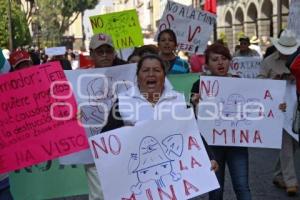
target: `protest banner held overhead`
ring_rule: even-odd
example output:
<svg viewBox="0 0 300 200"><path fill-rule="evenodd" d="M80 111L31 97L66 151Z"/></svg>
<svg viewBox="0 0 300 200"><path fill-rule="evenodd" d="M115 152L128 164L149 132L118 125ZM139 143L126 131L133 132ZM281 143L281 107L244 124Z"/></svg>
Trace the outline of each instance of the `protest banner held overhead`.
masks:
<svg viewBox="0 0 300 200"><path fill-rule="evenodd" d="M180 116L187 116L188 120L179 120L171 119L148 121L136 124L134 127L126 127L114 130L89 138L90 145L100 179L105 199L113 199L117 200L128 199L144 200L147 199L189 199L220 187L214 173L210 168L211 165L197 127L197 124L194 118L194 113L190 111L188 115L180 113Z"/></svg>
<svg viewBox="0 0 300 200"><path fill-rule="evenodd" d="M242 78L256 78L260 71L261 63L261 58L257 57L234 57L232 60L232 62L229 69L229 73L234 74L232 75L237 75Z"/></svg>
<svg viewBox="0 0 300 200"><path fill-rule="evenodd" d="M198 111L198 118L199 129L205 138L208 144L212 145L229 146L259 147L264 148L281 148L282 131L284 116L283 112L279 110L279 106L283 101L286 85L285 81L274 80L244 79L224 77L201 76L199 88L202 100L200 101Z"/></svg>
<svg viewBox="0 0 300 200"><path fill-rule="evenodd" d="M126 64L128 65L123 65L106 68L101 68L81 70L65 71L68 80L74 89L76 98L81 115L81 123L85 128L86 133L88 137L95 135L100 134L102 129L105 124L110 110L117 96L116 95L129 89L134 83L136 75L136 64ZM93 159L90 150L86 150L63 157L59 159L61 164L88 164L93 163Z"/></svg>
<svg viewBox="0 0 300 200"><path fill-rule="evenodd" d="M101 33L105 33L112 36L113 42L116 49L128 48L143 45L143 36L141 28L136 10L126 10L128 11L117 12L101 15L93 16L89 17L94 34Z"/></svg>
<svg viewBox="0 0 300 200"><path fill-rule="evenodd" d="M177 37L177 49L180 50L193 53L203 53L212 34L214 25L216 21L216 17L214 14L204 11L195 9L190 6L186 6L172 1L168 1L160 21L157 32L155 38L156 40L159 33L165 29L172 29L175 33Z"/></svg>
<svg viewBox="0 0 300 200"><path fill-rule="evenodd" d="M88 142L83 128L77 123L77 105L70 86L67 81L59 62L53 62L14 72L0 76L0 108L1 112L0 121L0 147L1 151L0 158L0 172L11 171L52 159L88 148Z"/></svg>

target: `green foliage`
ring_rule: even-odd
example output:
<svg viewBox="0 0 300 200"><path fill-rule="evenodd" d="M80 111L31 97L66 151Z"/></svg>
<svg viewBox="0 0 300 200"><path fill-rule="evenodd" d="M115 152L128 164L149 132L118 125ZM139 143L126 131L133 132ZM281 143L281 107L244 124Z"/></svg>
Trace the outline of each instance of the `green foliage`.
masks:
<svg viewBox="0 0 300 200"><path fill-rule="evenodd" d="M40 32L41 36L40 41L41 39L42 46L54 46L60 44L60 40L63 35L68 29L71 24L76 20L80 13L84 12L84 10L94 8L98 4L98 0L39 0L38 2L39 12L33 17L36 18L32 21L38 22L41 28Z"/></svg>
<svg viewBox="0 0 300 200"><path fill-rule="evenodd" d="M13 43L13 47L16 48L20 46L28 45L31 41L31 39L29 29L26 20L25 14L21 9L20 4L18 4L14 1L12 1L11 6L12 25ZM0 47L3 48L8 48L9 46L8 22L8 7L7 0L2 0L0 6L0 14L1 12L0 21Z"/></svg>
<svg viewBox="0 0 300 200"><path fill-rule="evenodd" d="M225 43L229 42L227 41L227 37L225 32L220 32L219 37L220 41L221 40Z"/></svg>
<svg viewBox="0 0 300 200"><path fill-rule="evenodd" d="M240 38L245 36L245 33L241 31L239 32L237 32L236 35L237 42L238 42Z"/></svg>

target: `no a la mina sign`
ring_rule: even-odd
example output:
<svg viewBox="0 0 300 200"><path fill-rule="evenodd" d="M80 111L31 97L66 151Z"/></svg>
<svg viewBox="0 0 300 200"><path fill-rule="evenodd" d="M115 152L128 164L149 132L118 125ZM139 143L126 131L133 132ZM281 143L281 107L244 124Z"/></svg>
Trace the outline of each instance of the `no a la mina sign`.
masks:
<svg viewBox="0 0 300 200"><path fill-rule="evenodd" d="M139 46L143 44L143 40L142 29L141 29L138 17L136 10L126 10L128 11L116 12L103 15L91 16L90 20L93 31L94 34L101 33L105 33L111 35L113 40L114 46L115 48L119 49Z"/></svg>
<svg viewBox="0 0 300 200"><path fill-rule="evenodd" d="M199 133L195 119L191 120L180 120L167 119L144 122L134 127L127 127L113 130L90 138L89 140L91 148L104 194L105 199L124 200L177 199L189 199L215 189L219 187L215 174L210 169L210 162Z"/></svg>
<svg viewBox="0 0 300 200"><path fill-rule="evenodd" d="M207 143L211 145L232 146L256 147L267 148L281 148L283 122L284 118L284 113L279 109L279 105L284 102L284 98L286 82L278 80L254 79L223 77L201 76L199 88L202 99L199 104L198 115L198 126L200 131L206 139Z"/></svg>

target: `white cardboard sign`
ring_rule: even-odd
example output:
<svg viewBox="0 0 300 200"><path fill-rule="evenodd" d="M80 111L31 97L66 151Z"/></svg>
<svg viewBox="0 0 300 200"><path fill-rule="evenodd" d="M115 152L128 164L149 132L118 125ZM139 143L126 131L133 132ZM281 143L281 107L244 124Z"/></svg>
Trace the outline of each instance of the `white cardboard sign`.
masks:
<svg viewBox="0 0 300 200"><path fill-rule="evenodd" d="M128 199L142 200L149 199L188 199L206 193L219 187L219 185L214 172L210 170L210 162L199 133L195 119L183 120L164 119L164 120L147 121L134 126L117 129L98 135L89 138L90 148L91 148L104 194L105 199L123 200Z"/></svg>
<svg viewBox="0 0 300 200"><path fill-rule="evenodd" d="M279 104L284 102L283 100L285 92L286 82L284 81L259 79L231 78L227 77L200 76L200 92L202 99L199 104L198 113L198 124L200 131L210 145L231 146L257 147L266 148L281 148L282 130L283 126L284 114L279 108Z"/></svg>
<svg viewBox="0 0 300 200"><path fill-rule="evenodd" d="M106 123L107 118L111 108L115 100L116 95L127 90L132 87L136 77L136 64L127 64L118 66L103 68L97 68L77 70L71 70L65 71L68 80L72 85L79 108L81 111L81 122L85 128L86 133L88 137L99 134ZM93 163L93 159L90 150L86 150L60 158L60 164L88 164Z"/></svg>
<svg viewBox="0 0 300 200"><path fill-rule="evenodd" d="M64 55L66 52L66 47L64 46L60 46L62 47L56 47L46 48L45 50L45 54L49 56L53 56Z"/></svg>
<svg viewBox="0 0 300 200"><path fill-rule="evenodd" d="M158 30L155 37L157 41L158 34L165 29L171 29L175 32L177 39L177 49L180 50L193 53L203 53L212 34L214 25L216 21L216 16L211 13L204 11L195 9L191 6L186 6L172 1L168 1L166 5L165 9L159 23Z"/></svg>
<svg viewBox="0 0 300 200"><path fill-rule="evenodd" d="M261 64L261 60L262 61L260 57L234 57L232 60L232 62L229 69L229 72L234 75L237 75L242 78L256 78L260 71Z"/></svg>

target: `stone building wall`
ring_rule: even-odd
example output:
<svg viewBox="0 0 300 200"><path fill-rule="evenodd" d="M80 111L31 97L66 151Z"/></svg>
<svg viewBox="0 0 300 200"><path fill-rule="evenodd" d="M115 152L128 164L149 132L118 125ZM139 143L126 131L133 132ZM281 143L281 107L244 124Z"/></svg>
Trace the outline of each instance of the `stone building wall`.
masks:
<svg viewBox="0 0 300 200"><path fill-rule="evenodd" d="M239 36L244 34L249 37L256 36L261 40L260 44L263 48L269 45L269 41L270 37L276 37L279 31L277 26L278 18L278 0L218 0L217 15L218 15L217 22L217 27L218 37L222 36L226 38L229 47L232 52L234 48L238 43ZM284 28L287 26L287 22L289 6L290 0L281 0L281 27Z"/></svg>

